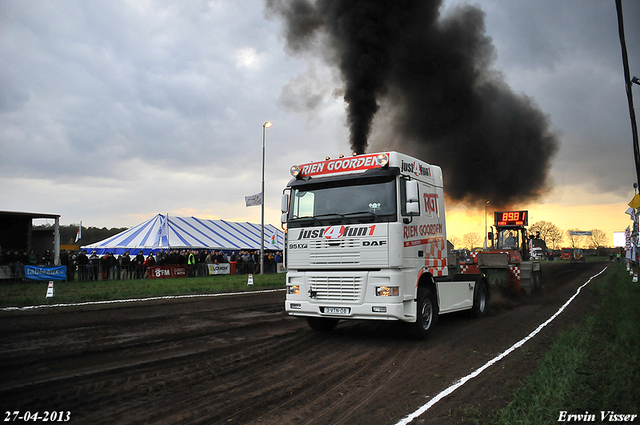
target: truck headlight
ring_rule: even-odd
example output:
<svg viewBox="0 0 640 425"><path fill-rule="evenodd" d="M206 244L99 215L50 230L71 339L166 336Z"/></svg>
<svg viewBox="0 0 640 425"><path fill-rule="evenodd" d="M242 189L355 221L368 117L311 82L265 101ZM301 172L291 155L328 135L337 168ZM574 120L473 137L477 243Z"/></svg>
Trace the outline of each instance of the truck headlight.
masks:
<svg viewBox="0 0 640 425"><path fill-rule="evenodd" d="M399 287L383 286L379 286L381 287L376 287L375 290L376 296L382 296L386 297L393 296L399 296Z"/></svg>
<svg viewBox="0 0 640 425"><path fill-rule="evenodd" d="M290 173L292 176L297 178L300 173L300 169L299 166L295 165L292 165L290 169Z"/></svg>
<svg viewBox="0 0 640 425"><path fill-rule="evenodd" d="M287 286L287 294L292 295L299 295L300 291L299 285L290 285L292 286Z"/></svg>

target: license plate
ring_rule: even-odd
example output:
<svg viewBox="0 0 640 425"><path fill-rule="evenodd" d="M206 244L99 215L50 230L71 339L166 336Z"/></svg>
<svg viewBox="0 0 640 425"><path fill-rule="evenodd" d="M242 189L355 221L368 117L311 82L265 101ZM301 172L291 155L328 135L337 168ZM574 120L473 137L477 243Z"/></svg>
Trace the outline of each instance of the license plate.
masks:
<svg viewBox="0 0 640 425"><path fill-rule="evenodd" d="M349 314L350 310L349 308L341 308L329 307L325 307L324 309L324 313L327 314L336 314L345 315Z"/></svg>

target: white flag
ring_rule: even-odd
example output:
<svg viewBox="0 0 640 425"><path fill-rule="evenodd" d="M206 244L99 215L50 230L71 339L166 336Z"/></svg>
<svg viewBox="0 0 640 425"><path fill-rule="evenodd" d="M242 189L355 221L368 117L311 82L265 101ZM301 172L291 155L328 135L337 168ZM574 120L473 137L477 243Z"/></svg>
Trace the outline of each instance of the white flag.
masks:
<svg viewBox="0 0 640 425"><path fill-rule="evenodd" d="M624 212L629 215L630 215L630 219L635 222L636 214L634 209L630 207Z"/></svg>
<svg viewBox="0 0 640 425"><path fill-rule="evenodd" d="M253 195L249 196L245 196L245 199L246 207L263 205L262 204L263 202L263 198L262 193L260 193Z"/></svg>
<svg viewBox="0 0 640 425"><path fill-rule="evenodd" d="M162 241L162 237L166 238L168 243L168 214L161 220L161 225L158 231L155 236L154 241L152 248L156 248L161 245Z"/></svg>
<svg viewBox="0 0 640 425"><path fill-rule="evenodd" d="M82 221L81 221L78 231L76 235L75 242L78 242L79 239L81 239L81 235Z"/></svg>

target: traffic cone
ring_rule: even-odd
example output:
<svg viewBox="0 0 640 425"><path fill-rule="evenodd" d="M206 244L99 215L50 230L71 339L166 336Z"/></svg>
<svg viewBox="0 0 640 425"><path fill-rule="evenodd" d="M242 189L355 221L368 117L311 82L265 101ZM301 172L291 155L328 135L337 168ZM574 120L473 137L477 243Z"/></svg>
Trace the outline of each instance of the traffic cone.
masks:
<svg viewBox="0 0 640 425"><path fill-rule="evenodd" d="M253 274L249 274L248 277L248 285L253 285Z"/></svg>
<svg viewBox="0 0 640 425"><path fill-rule="evenodd" d="M53 281L49 281L48 287L46 295L46 298L53 298L54 296L54 285Z"/></svg>

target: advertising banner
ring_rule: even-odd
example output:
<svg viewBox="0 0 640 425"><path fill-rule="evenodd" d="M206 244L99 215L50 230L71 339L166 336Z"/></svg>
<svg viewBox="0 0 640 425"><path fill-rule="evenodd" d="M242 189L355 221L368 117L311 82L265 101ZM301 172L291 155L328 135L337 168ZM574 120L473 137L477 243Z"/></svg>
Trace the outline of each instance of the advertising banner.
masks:
<svg viewBox="0 0 640 425"><path fill-rule="evenodd" d="M213 275L230 274L230 268L231 268L229 263L222 263L218 264L208 264L209 275Z"/></svg>
<svg viewBox="0 0 640 425"><path fill-rule="evenodd" d="M148 277L151 279L174 278L188 277L188 271L187 266L181 265L169 265L165 266L150 266L148 269Z"/></svg>
<svg viewBox="0 0 640 425"><path fill-rule="evenodd" d="M62 281L66 281L66 266L59 266L45 267L33 266L25 265L24 268L24 277L26 280L45 281L55 280Z"/></svg>

